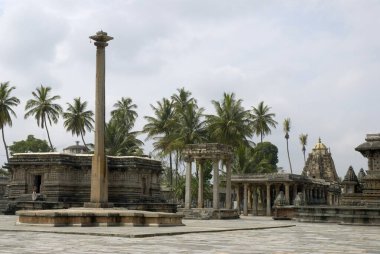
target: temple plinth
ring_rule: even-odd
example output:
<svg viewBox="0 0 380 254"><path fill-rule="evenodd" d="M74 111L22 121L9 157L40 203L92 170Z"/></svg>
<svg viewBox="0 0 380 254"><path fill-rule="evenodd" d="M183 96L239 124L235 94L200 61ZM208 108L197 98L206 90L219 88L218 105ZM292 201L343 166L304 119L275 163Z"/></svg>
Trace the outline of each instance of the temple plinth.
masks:
<svg viewBox="0 0 380 254"><path fill-rule="evenodd" d="M97 48L96 53L96 86L95 109L95 146L94 155L92 160L91 183L91 195L89 203L85 203L85 207L96 207L101 208L108 207L112 207L112 204L108 203L108 177L107 162L105 154L105 47L109 45L106 43L114 38L109 36L108 36L106 32L100 31L95 34L97 35L90 36L90 39L95 40L94 44Z"/></svg>

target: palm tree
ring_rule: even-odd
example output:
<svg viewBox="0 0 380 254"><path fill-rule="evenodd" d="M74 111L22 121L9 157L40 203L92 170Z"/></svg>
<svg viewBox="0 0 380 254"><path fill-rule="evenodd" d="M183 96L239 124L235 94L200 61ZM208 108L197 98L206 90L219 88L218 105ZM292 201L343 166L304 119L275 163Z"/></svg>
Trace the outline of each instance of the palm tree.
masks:
<svg viewBox="0 0 380 254"><path fill-rule="evenodd" d="M212 103L216 110L216 115L206 115L207 128L209 132L210 137L213 141L221 143L230 145L234 147L238 147L242 143L249 143L247 138L252 136L252 130L250 127L251 122L249 119L249 111L245 110L242 105L242 99L235 99L235 94L233 93L229 94L225 93L222 102L212 100Z"/></svg>
<svg viewBox="0 0 380 254"><path fill-rule="evenodd" d="M122 126L114 119L111 119L109 123L107 124L105 129L106 137L105 141L106 151L107 155L119 156L132 155L142 155L144 151L140 148L144 143L136 137L138 133L136 132L131 132L127 130Z"/></svg>
<svg viewBox="0 0 380 254"><path fill-rule="evenodd" d="M133 127L136 119L138 115L135 109L137 109L137 105L133 103L131 98L127 98L123 97L118 101L114 104L115 110L111 111L111 115L119 124L124 125L126 129L131 130Z"/></svg>
<svg viewBox="0 0 380 254"><path fill-rule="evenodd" d="M7 125L11 127L12 125L12 114L15 118L17 116L12 108L12 107L16 106L20 103L19 99L13 96L11 96L11 92L16 88L14 87L9 87L9 82L5 82L0 84L0 126L2 133L2 137L6 153L7 163L9 160L8 148L5 139L4 131L4 127Z"/></svg>
<svg viewBox="0 0 380 254"><path fill-rule="evenodd" d="M174 111L173 102L167 99L168 98L163 98L162 101L157 101L157 106L150 105L154 112L154 116L147 116L143 117L149 122L143 127L143 132L147 134L147 139L152 139L157 140L153 143L154 149L160 151L164 154L169 154L172 150L172 142L168 138L170 134L174 132L174 128L175 124L174 116L175 112Z"/></svg>
<svg viewBox="0 0 380 254"><path fill-rule="evenodd" d="M276 128L277 122L273 119L276 115L273 113L269 113L269 112L271 108L266 105L265 106L263 101L261 101L258 105L256 109L256 107L252 107L252 114L251 114L254 133L259 136L260 134L260 140L261 144L263 141L263 137L271 133L271 131L270 127Z"/></svg>
<svg viewBox="0 0 380 254"><path fill-rule="evenodd" d="M88 149L87 145L84 140L84 136L86 132L86 130L90 132L93 128L94 119L93 118L94 113L90 110L86 110L87 104L85 100L82 104L80 97L74 99L74 104L67 103L68 107L66 112L63 113L64 122L64 126L68 132L72 131L72 135L81 136L84 146Z"/></svg>
<svg viewBox="0 0 380 254"><path fill-rule="evenodd" d="M37 121L37 125L41 127L46 129L47 134L50 146L52 151L54 151L54 148L52 144L47 126L47 122L52 126L52 122L57 124L59 116L62 112L62 107L58 104L52 103L56 100L60 99L60 95L56 95L51 97L50 96L51 87L45 87L42 85L33 92L32 91L33 99L28 100L26 104L25 109L27 111L25 115L25 119L33 115Z"/></svg>
<svg viewBox="0 0 380 254"><path fill-rule="evenodd" d="M204 109L199 107L194 103L189 103L186 107L183 112L177 112L176 116L178 120L178 127L175 132L175 136L176 143L181 150L186 144L191 144L200 143L206 140L206 133L205 124L203 120L202 120Z"/></svg>
<svg viewBox="0 0 380 254"><path fill-rule="evenodd" d="M308 134L301 134L299 137L301 145L302 145L302 150L304 158L304 162L306 163L306 159L305 155L307 142Z"/></svg>
<svg viewBox="0 0 380 254"><path fill-rule="evenodd" d="M291 127L291 122L290 118L285 118L283 124L283 129L285 133L286 144L287 148L287 152L289 164L291 173L292 173L292 168L289 152L288 142L290 129Z"/></svg>
<svg viewBox="0 0 380 254"><path fill-rule="evenodd" d="M197 105L197 101L192 96L191 98L191 93L190 91L186 91L185 88L179 88L181 89L177 89L178 93L179 94L174 94L171 96L176 112L184 112L189 104L193 104Z"/></svg>

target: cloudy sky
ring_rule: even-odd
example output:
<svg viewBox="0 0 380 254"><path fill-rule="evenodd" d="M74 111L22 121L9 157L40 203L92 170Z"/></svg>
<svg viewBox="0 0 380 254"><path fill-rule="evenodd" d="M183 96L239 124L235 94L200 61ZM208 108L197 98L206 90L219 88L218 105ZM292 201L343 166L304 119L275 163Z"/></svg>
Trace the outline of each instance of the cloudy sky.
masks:
<svg viewBox="0 0 380 254"><path fill-rule="evenodd" d="M0 0L0 26L1 36L0 59L0 82L9 81L16 89L13 94L21 99L21 103L16 110L17 115L12 128L6 127L5 133L8 144L25 138L29 133L38 138L47 138L45 130L38 128L34 118L24 119L24 107L33 90L41 84L52 87L52 92L61 96L60 104L66 108L66 103L80 96L94 109L95 86L95 46L90 43L89 36L102 29L115 38L107 48L107 72L106 76L107 112L111 110L114 103L122 97L131 97L138 106L139 117L135 130L140 130L145 123L143 116L152 114L149 104L170 96L181 86L190 91L207 113L213 113L212 100L220 100L225 92L233 92L243 100L243 105L248 109L262 101L271 106L279 124L288 116L292 121L289 144L294 173L300 173L304 164L298 137L302 132L309 135L307 151L311 151L319 136L330 149L339 175L343 176L351 164L357 172L361 167L367 169L366 159L353 149L363 142L366 134L380 132L379 112L380 108L380 33L380 1L360 0L323 1L199 0L178 1L172 0L110 0L106 1ZM52 143L60 150L74 143L78 138L64 131L62 120L51 129ZM284 134L281 125L265 139L272 142L279 148L279 165L288 171ZM0 146L0 160L5 161L4 147ZM151 152L150 142L146 142L145 153ZM85 140L92 142L94 136L92 132Z"/></svg>

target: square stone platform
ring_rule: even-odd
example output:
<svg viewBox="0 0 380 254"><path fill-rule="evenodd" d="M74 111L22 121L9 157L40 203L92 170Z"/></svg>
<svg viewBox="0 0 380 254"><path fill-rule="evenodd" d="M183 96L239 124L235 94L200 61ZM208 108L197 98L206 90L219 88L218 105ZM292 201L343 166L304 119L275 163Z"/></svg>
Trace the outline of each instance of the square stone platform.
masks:
<svg viewBox="0 0 380 254"><path fill-rule="evenodd" d="M15 212L18 217L17 224L37 225L52 226L56 227L63 226L78 226L82 227L93 226L155 226L159 227L166 226L180 226L184 225L182 222L183 215L171 213L152 212L144 211L132 210L113 208L71 208L69 209L43 210L24 210Z"/></svg>

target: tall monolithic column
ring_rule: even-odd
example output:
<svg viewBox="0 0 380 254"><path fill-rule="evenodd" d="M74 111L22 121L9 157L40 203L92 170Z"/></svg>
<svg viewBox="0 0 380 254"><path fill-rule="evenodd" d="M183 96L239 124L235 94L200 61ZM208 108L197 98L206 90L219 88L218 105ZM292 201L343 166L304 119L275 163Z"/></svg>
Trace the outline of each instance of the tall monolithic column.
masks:
<svg viewBox="0 0 380 254"><path fill-rule="evenodd" d="M95 146L94 155L92 161L91 186L91 194L90 203L85 204L88 207L108 207L113 206L108 203L108 176L107 163L105 153L105 47L109 45L106 43L114 38L109 36L108 36L106 32L100 31L93 36L90 36L90 39L95 40L94 44L97 48L96 53L96 86L95 109Z"/></svg>

